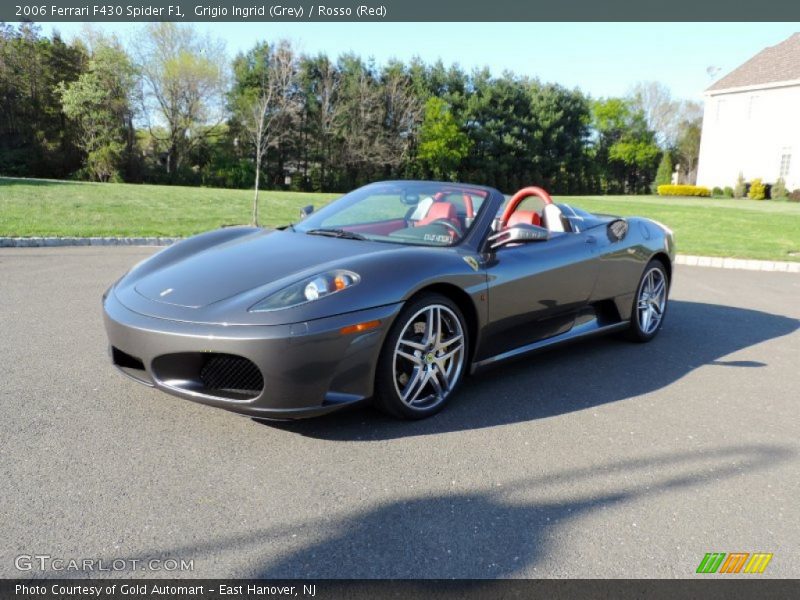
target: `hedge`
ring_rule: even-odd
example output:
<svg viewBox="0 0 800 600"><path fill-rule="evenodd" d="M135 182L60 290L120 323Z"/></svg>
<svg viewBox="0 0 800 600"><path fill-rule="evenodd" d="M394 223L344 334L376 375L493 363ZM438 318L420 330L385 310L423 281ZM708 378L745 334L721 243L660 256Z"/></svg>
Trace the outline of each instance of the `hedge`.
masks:
<svg viewBox="0 0 800 600"><path fill-rule="evenodd" d="M711 191L707 187L692 185L661 185L656 188L659 196L684 196L707 197L711 197Z"/></svg>

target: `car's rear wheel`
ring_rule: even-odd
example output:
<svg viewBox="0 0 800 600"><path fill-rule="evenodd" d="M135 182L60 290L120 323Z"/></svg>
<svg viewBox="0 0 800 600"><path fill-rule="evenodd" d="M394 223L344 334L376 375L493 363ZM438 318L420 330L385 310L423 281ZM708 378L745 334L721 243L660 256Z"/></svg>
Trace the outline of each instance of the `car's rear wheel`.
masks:
<svg viewBox="0 0 800 600"><path fill-rule="evenodd" d="M632 341L647 342L654 338L662 327L667 308L669 287L669 279L664 265L658 258L650 261L644 270L635 295L628 336Z"/></svg>
<svg viewBox="0 0 800 600"><path fill-rule="evenodd" d="M421 419L440 411L463 379L468 352L468 332L463 315L456 304L444 296L432 293L421 296L406 306L396 320L385 342L379 360L375 386L375 402L378 407L393 416L406 419Z"/></svg>

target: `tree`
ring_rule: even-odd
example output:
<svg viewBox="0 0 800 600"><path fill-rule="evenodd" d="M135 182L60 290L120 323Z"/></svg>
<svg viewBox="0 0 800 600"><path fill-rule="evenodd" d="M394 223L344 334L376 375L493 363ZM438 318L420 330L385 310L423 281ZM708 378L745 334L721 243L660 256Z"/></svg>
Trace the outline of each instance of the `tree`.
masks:
<svg viewBox="0 0 800 600"><path fill-rule="evenodd" d="M329 168L333 161L335 141L335 128L341 109L339 98L341 79L337 66L322 53L315 57L300 57L300 77L303 99L303 108L305 112L306 151L305 156L307 162L309 154L308 146L314 143L309 140L316 140L312 157L318 165L318 178L313 188L319 190L330 187Z"/></svg>
<svg viewBox="0 0 800 600"><path fill-rule="evenodd" d="M386 66L378 86L381 92L383 129L379 154L380 166L388 176L410 160L412 151L417 141L418 131L424 110L422 100L412 78L401 63L395 61Z"/></svg>
<svg viewBox="0 0 800 600"><path fill-rule="evenodd" d="M144 114L147 118L151 135L166 146L166 172L172 174L179 169L192 148L208 137L218 134L218 127L225 119L225 95L227 91L226 59L222 43L200 35L193 27L169 22L148 23L145 36L135 45L142 81Z"/></svg>
<svg viewBox="0 0 800 600"><path fill-rule="evenodd" d="M471 145L470 141L466 134L461 131L446 102L440 98L430 97L426 103L420 133L420 140L417 152L417 158L436 179L456 179L456 171L461 161L468 155Z"/></svg>
<svg viewBox="0 0 800 600"><path fill-rule="evenodd" d="M279 144L290 132L290 126L299 110L296 87L296 66L294 54L289 41L282 41L271 47L265 43L259 43L246 54L238 56L234 64L235 84L232 94L232 102L237 115L255 151L255 178L252 223L258 225L258 201L262 163L269 149Z"/></svg>
<svg viewBox="0 0 800 600"><path fill-rule="evenodd" d="M680 166L685 175L687 183L693 184L696 179L700 147L702 124L702 117L697 117L691 120L685 120L680 123L675 148Z"/></svg>
<svg viewBox="0 0 800 600"><path fill-rule="evenodd" d="M654 183L654 192L657 191L657 187L661 185L669 185L672 181L673 164L669 152L664 152L661 160L659 164Z"/></svg>
<svg viewBox="0 0 800 600"><path fill-rule="evenodd" d="M60 82L68 83L76 80L84 68L87 58L84 48L79 44L65 44L56 31L51 38L42 37L39 26L25 22L16 27L0 24L0 172L31 177L63 177L80 167L81 155L75 145L78 133L63 113L58 88Z"/></svg>
<svg viewBox="0 0 800 600"><path fill-rule="evenodd" d="M596 135L595 150L596 163L602 172L601 176L603 191L613 193L641 193L647 191L653 179L661 151L656 143L656 133L648 128L644 113L629 100L620 97L596 101L593 106L593 127Z"/></svg>
<svg viewBox="0 0 800 600"><path fill-rule="evenodd" d="M131 148L133 137L133 93L136 72L127 55L117 43L110 40L105 40L95 44L87 69L77 80L69 84L60 83L59 90L65 115L77 123L81 133L76 143L87 154L86 165L92 177L100 182L118 178L126 154Z"/></svg>
<svg viewBox="0 0 800 600"><path fill-rule="evenodd" d="M679 115L680 102L674 100L668 87L662 83L654 81L636 83L629 95L632 108L642 113L648 128L656 133L656 140L663 149L674 145L676 134L676 126Z"/></svg>

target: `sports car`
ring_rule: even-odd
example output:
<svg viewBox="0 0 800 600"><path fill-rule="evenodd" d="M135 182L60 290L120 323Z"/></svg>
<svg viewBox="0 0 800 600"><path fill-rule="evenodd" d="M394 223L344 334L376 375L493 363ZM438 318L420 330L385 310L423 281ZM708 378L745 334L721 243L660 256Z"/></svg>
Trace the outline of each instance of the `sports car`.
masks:
<svg viewBox="0 0 800 600"><path fill-rule="evenodd" d="M105 292L103 306L112 362L124 374L141 383L190 400L258 418L285 419L315 416L368 400L397 418L418 419L437 413L455 393L466 376L500 361L591 335L622 331L634 341L646 342L655 337L664 323L675 252L672 231L653 220L593 214L567 204L555 203L541 187L526 187L509 198L489 187L444 182L394 181L369 184L316 211L306 206L298 222L280 228L227 227L180 241L138 264Z"/></svg>

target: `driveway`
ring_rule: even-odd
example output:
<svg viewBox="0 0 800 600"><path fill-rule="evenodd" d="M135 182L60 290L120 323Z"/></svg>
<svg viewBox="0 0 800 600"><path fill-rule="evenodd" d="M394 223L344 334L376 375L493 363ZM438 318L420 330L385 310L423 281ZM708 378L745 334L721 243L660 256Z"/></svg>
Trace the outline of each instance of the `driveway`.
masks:
<svg viewBox="0 0 800 600"><path fill-rule="evenodd" d="M0 249L0 509L4 544L0 548L0 577L65 574L16 571L15 556L38 553L66 559L192 559L194 571L167 573L171 577L691 577L706 552L771 552L775 555L763 576L800 577L800 333L800 275L678 266L665 330L648 346L602 338L526 358L470 379L444 413L423 422L397 423L367 408L305 422L266 424L174 398L131 382L115 372L107 360L100 301L103 290L152 248L82 248ZM164 572L135 572L139 576L164 576Z"/></svg>

